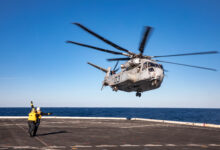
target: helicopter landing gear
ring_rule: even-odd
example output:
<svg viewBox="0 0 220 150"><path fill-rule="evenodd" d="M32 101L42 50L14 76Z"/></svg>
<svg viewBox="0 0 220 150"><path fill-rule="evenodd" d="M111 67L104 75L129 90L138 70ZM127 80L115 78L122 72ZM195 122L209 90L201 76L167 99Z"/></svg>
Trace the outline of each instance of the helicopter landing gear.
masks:
<svg viewBox="0 0 220 150"><path fill-rule="evenodd" d="M114 89L112 90L117 92L118 90L119 89L115 86L112 88Z"/></svg>
<svg viewBox="0 0 220 150"><path fill-rule="evenodd" d="M136 96L141 97L141 93L139 91L138 93L137 91Z"/></svg>

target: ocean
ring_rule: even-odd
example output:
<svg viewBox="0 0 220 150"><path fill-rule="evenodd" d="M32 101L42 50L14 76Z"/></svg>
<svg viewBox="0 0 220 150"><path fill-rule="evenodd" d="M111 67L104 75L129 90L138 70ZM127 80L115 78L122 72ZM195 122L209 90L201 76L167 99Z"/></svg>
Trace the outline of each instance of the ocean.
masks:
<svg viewBox="0 0 220 150"><path fill-rule="evenodd" d="M153 119L168 120L179 121L190 122L207 123L216 124L220 124L220 109L215 109L193 108L83 108L67 107L69 108L61 107L62 108L55 107L51 108L47 107L43 107L40 109L44 112L53 112L52 116L67 116L88 117L116 117L137 118L144 118ZM18 107L20 108L0 108L0 116L27 116L30 111L30 108L22 108Z"/></svg>

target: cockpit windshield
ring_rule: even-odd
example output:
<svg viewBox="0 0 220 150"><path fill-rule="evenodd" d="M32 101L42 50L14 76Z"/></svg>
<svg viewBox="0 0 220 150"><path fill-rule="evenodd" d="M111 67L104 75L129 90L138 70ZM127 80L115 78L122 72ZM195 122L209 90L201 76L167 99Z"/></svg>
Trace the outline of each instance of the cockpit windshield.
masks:
<svg viewBox="0 0 220 150"><path fill-rule="evenodd" d="M162 65L161 64L157 64L150 62L145 62L143 65L143 70L147 68L152 68L153 67L158 68L162 68L163 69Z"/></svg>
<svg viewBox="0 0 220 150"><path fill-rule="evenodd" d="M148 67L158 67L158 65L150 62L148 62Z"/></svg>

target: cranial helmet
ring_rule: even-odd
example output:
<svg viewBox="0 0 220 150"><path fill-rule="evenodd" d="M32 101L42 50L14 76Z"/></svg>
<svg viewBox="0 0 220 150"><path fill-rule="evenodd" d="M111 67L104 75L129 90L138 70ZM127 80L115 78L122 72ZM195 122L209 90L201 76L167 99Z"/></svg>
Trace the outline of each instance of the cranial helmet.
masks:
<svg viewBox="0 0 220 150"><path fill-rule="evenodd" d="M37 111L40 111L40 107L37 107Z"/></svg>

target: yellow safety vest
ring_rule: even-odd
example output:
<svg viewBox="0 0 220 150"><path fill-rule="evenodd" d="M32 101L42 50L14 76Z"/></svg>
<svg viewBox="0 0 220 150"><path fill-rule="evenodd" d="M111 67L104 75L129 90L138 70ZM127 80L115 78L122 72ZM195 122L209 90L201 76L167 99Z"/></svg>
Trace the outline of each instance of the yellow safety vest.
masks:
<svg viewBox="0 0 220 150"><path fill-rule="evenodd" d="M35 109L33 108L31 112L29 114L28 120L31 121L37 122L36 121L37 119Z"/></svg>

